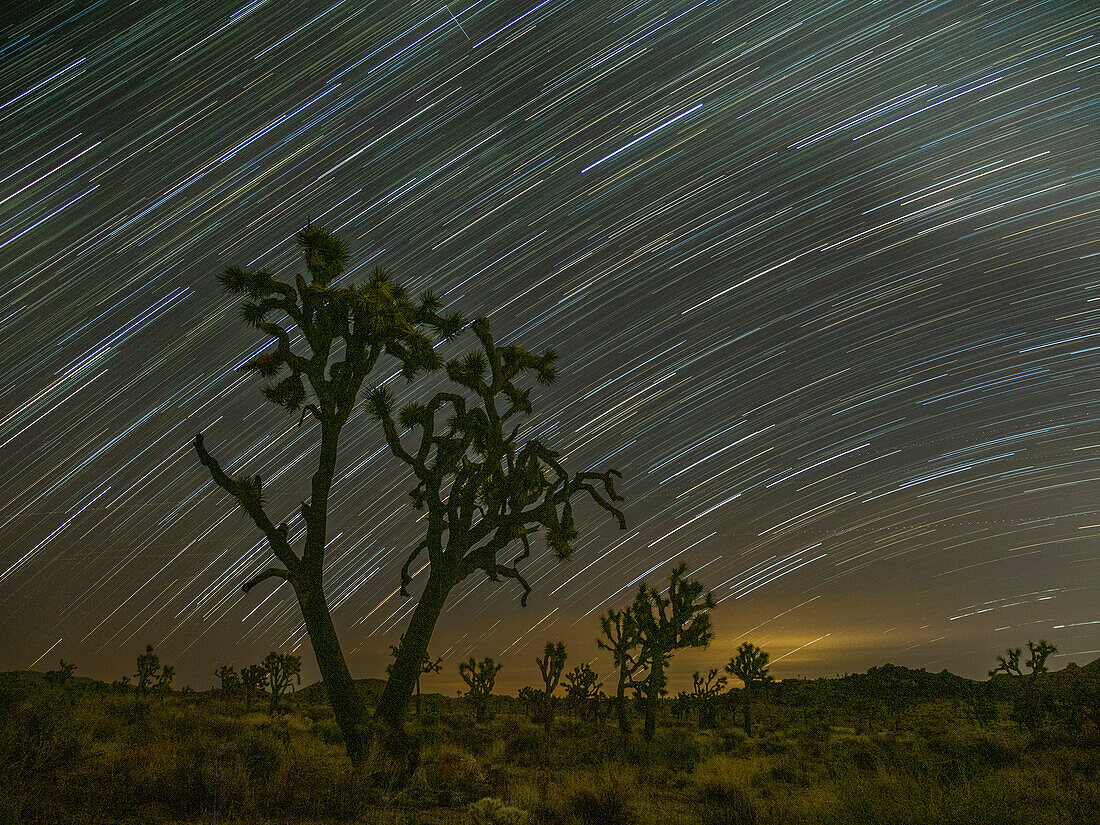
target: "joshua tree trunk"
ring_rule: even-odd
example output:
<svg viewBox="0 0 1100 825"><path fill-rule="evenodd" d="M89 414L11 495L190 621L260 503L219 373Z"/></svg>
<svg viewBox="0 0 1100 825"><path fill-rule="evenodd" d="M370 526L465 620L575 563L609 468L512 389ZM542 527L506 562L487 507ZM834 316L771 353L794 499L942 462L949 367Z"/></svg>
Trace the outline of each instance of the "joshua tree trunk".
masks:
<svg viewBox="0 0 1100 825"><path fill-rule="evenodd" d="M664 668L659 656L655 656L649 675L646 681L646 711L643 735L646 741L651 741L655 733L657 706L660 690L664 682Z"/></svg>
<svg viewBox="0 0 1100 825"><path fill-rule="evenodd" d="M550 726L553 721L553 699L550 695L550 691L547 691L546 700L546 706L542 715L542 722L546 730L547 736L550 736Z"/></svg>
<svg viewBox="0 0 1100 825"><path fill-rule="evenodd" d="M319 580L314 585L300 581L297 587L298 598L324 685L338 725L344 737L348 754L354 767L359 768L363 764L368 738L366 727L366 708L347 667Z"/></svg>
<svg viewBox="0 0 1100 825"><path fill-rule="evenodd" d="M415 712L418 719L421 717L421 680L419 674L416 681L416 697Z"/></svg>
<svg viewBox="0 0 1100 825"><path fill-rule="evenodd" d="M752 736L751 713L751 692L747 684L744 689L743 700L743 712L744 728L746 735Z"/></svg>
<svg viewBox="0 0 1100 825"><path fill-rule="evenodd" d="M628 712L625 694L626 680L625 673L621 672L616 695L616 708L618 724L621 732L624 736L631 734L631 727Z"/></svg>
<svg viewBox="0 0 1100 825"><path fill-rule="evenodd" d="M419 744L410 739L404 727L404 715L413 694L433 631L452 585L444 577L443 570L437 573L434 564L424 591L413 613L376 709L374 719L380 726L388 744L387 750L399 761L399 769L404 777L411 776L419 763Z"/></svg>

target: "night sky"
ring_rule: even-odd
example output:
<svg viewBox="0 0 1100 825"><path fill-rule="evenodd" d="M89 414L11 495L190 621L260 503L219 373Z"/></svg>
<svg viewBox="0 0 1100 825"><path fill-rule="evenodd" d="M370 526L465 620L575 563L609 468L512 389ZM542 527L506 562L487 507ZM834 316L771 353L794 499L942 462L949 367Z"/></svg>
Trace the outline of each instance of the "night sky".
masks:
<svg viewBox="0 0 1100 825"><path fill-rule="evenodd" d="M539 544L524 570L535 591L523 609L518 586L473 575L454 591L429 648L446 666L424 689L453 691L459 659L497 656L505 691L538 680L533 658L547 639L565 639L573 659L608 674L609 656L596 650L597 617L682 561L716 594L715 643L672 660L674 691L699 667L723 665L745 639L770 650L776 677L854 672L885 661L982 677L1000 651L1044 637L1059 645L1054 668L1100 656L1100 16L1093 1L945 2L478 0L471 2L100 2L5 3L0 20L0 462L0 671L76 661L79 674L117 680L150 642L185 684L209 688L216 664L256 662L272 648L302 652L307 681L317 672L292 591L269 580L246 596L238 586L270 561L256 528L199 466L190 442L197 431L230 472L263 475L270 513L297 534L319 429L264 401L257 378L233 370L264 343L213 278L227 264L269 269L285 280L305 270L292 236L309 218L339 232L351 247L354 279L380 264L416 291L431 288L468 316L489 315L498 341L559 350L559 382L537 390L527 431L560 450L570 469L619 468L628 532L587 501L579 507L577 554L561 565ZM379 676L415 602L398 596L399 568L419 536L409 474L385 449L380 430L361 410L345 428L331 514L326 587L353 675ZM376 374L405 402L433 392L438 378L406 384L392 363ZM440 350L448 357L471 348L469 334Z"/></svg>

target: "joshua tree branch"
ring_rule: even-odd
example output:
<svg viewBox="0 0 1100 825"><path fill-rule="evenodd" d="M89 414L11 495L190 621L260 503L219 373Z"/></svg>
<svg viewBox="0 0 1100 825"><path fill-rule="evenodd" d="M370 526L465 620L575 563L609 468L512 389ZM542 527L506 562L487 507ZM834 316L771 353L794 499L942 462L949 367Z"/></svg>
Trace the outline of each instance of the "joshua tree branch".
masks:
<svg viewBox="0 0 1100 825"><path fill-rule="evenodd" d="M264 510L261 501L261 486L259 476L250 481L239 481L228 476L204 447L204 436L200 433L195 436L193 445L201 463L208 468L212 478L219 486L234 497L238 504L264 533L275 556L291 571L296 570L299 560L288 543L285 529L275 526Z"/></svg>
<svg viewBox="0 0 1100 825"><path fill-rule="evenodd" d="M280 578L286 581L291 581L290 574L288 570L276 567L271 567L262 571L247 581L242 586L243 592L247 593L256 585L269 578Z"/></svg>

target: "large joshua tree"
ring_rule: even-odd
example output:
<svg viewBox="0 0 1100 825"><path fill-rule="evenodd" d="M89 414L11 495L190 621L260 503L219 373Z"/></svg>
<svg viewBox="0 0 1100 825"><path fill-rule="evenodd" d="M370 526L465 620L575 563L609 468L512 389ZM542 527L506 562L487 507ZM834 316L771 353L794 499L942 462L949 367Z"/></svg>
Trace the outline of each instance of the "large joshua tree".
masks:
<svg viewBox="0 0 1100 825"><path fill-rule="evenodd" d="M523 588L522 605L531 589L518 566L531 554L531 535L541 531L550 550L562 561L571 557L577 532L574 522L573 498L584 494L616 518L621 529L626 529L625 518L612 502L620 501L613 484L616 470L569 473L558 460L558 454L536 438L519 441L519 416L531 414L530 388L522 386L529 373L542 385L552 384L556 377L556 355L551 349L538 356L513 345L497 346L486 319L477 319L471 327L480 345L464 357L446 362L446 372L457 391L439 391L426 403L409 403L395 414L393 396L383 387L370 395L370 411L381 425L391 452L411 469L417 481L410 494L414 508L426 512L424 537L412 550L401 571L401 591L407 598L411 564L426 552L428 574L376 710L376 720L382 727L387 748L406 775L418 764L418 746L405 735L402 719L435 626L452 589L478 570L494 581L513 579ZM518 544L522 549L512 559L504 555Z"/></svg>
<svg viewBox="0 0 1100 825"><path fill-rule="evenodd" d="M242 584L245 592L271 577L289 582L296 595L331 705L353 764L362 764L368 739L365 706L352 681L330 614L323 584L329 502L341 434L358 400L361 387L384 355L399 362L403 375L410 380L418 371L442 368L444 360L434 351L433 338L449 338L459 333L464 323L458 314L440 315L440 302L429 292L414 300L382 270L376 268L364 284L339 284L348 259L348 249L340 239L319 226L309 225L296 236L303 253L310 280L297 274L293 284L278 280L270 272L229 267L217 277L226 291L244 300L240 313L241 319L264 334L272 346L240 367L271 381L262 389L267 399L292 413L300 413L299 425L309 416L318 423L319 443L308 501L300 503L306 533L300 552L291 545L288 526L268 515L261 476L230 476L207 450L201 433L195 436L194 449L215 483L232 496L265 537L276 564L263 569Z"/></svg>

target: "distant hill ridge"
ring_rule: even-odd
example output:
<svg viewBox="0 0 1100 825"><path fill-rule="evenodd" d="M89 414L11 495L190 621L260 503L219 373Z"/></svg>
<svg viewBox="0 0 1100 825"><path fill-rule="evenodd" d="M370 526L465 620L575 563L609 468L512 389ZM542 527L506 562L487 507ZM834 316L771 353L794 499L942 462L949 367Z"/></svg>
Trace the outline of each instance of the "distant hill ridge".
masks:
<svg viewBox="0 0 1100 825"><path fill-rule="evenodd" d="M959 676L948 671L930 672L923 668L916 669L888 664L877 666L864 673L847 674L843 676L784 679L780 682L835 682L841 684L876 676L885 676L910 680L920 685L943 685L945 681L952 686L983 681ZM1082 667L1071 661L1061 670L1047 672L1044 677L1058 681L1069 678L1090 677L1100 677L1100 657ZM33 670L0 671L0 687L16 687L46 680L46 672ZM384 679L370 677L353 680L367 700L375 700L381 695L386 683ZM324 689L321 680L297 689L293 695L307 701L324 700ZM108 687L110 683L75 674L72 678L73 683L88 686L99 684ZM218 693L218 688L196 691L196 693ZM1005 674L999 674L992 679L1003 680L1011 678ZM443 694L424 692L423 697L443 696Z"/></svg>

